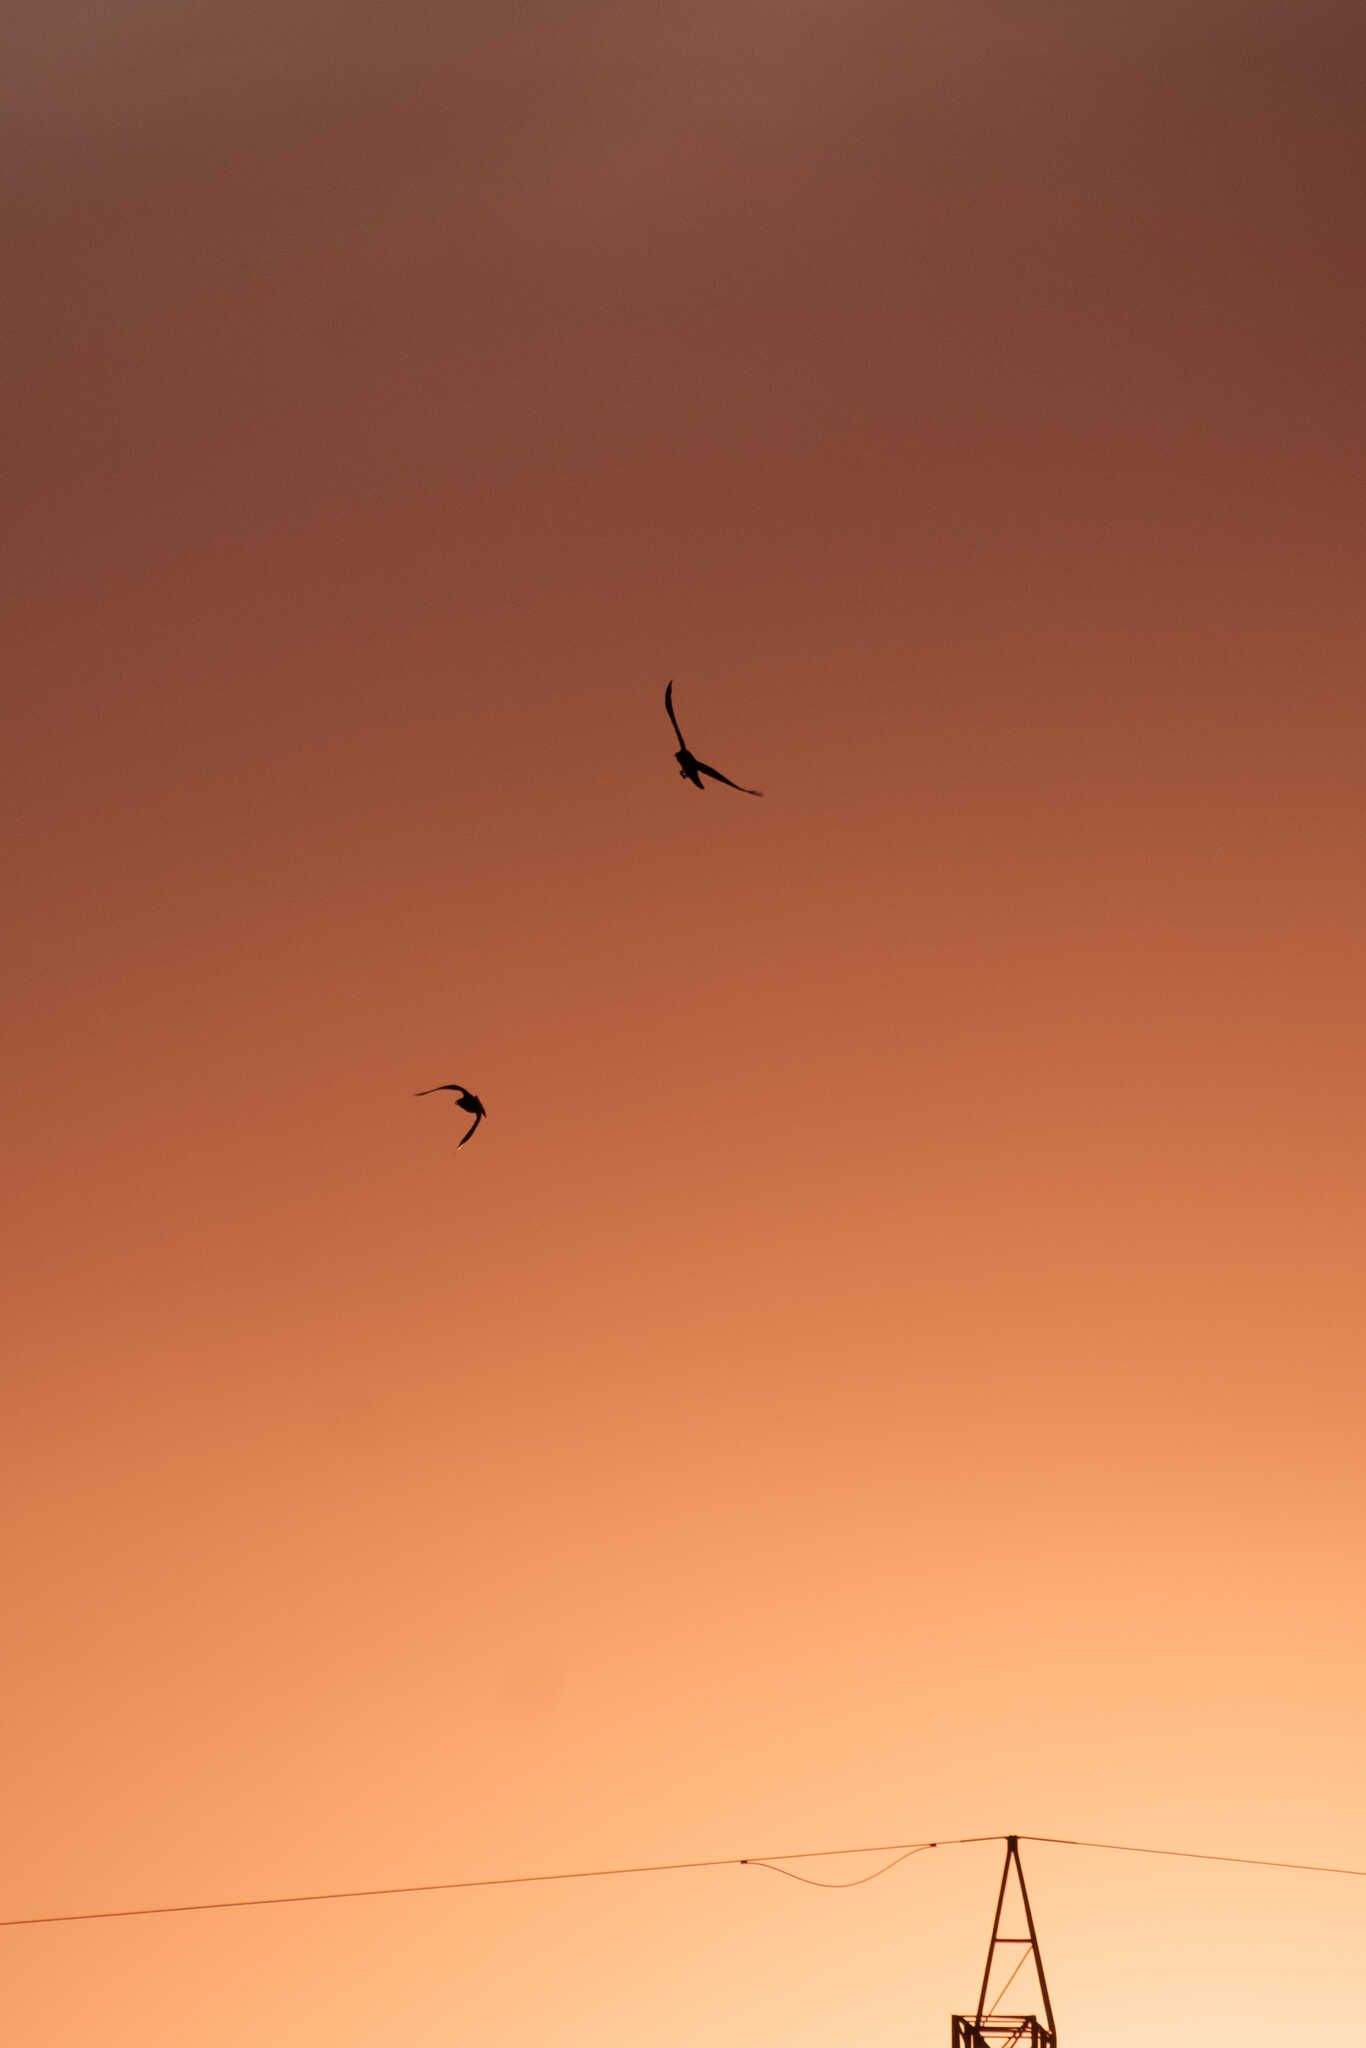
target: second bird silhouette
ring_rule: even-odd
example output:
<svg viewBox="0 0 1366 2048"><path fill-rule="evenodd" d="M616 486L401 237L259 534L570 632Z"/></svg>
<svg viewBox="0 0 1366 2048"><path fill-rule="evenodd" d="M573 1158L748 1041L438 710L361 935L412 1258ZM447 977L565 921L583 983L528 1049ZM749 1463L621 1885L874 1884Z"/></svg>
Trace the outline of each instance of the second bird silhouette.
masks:
<svg viewBox="0 0 1366 2048"><path fill-rule="evenodd" d="M679 742L675 758L679 765L680 776L689 781L699 790L704 790L703 777L708 777L742 793L761 797L762 792L736 783L720 771L698 759L688 748L680 729L673 705L673 684L670 680L665 692L665 708Z"/></svg>
<svg viewBox="0 0 1366 2048"><path fill-rule="evenodd" d="M459 1141L456 1149L462 1147L472 1137L487 1113L484 1106L478 1097L458 1084L439 1084L432 1088L414 1093L419 1096L437 1092L452 1092L456 1098L455 1106L473 1116L474 1121Z"/></svg>

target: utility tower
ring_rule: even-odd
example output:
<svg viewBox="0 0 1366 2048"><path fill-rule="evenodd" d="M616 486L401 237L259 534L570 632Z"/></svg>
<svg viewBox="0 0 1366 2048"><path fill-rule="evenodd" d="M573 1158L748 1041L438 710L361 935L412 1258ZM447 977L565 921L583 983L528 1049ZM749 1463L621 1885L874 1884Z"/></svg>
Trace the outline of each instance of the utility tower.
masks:
<svg viewBox="0 0 1366 2048"><path fill-rule="evenodd" d="M984 1972L975 2015L953 2017L951 2048L1057 2048L1057 2035L1037 1937L1019 1855L1018 1837L1009 1836ZM1021 1974L1031 1962L1044 2018L997 2011ZM1018 1929L1022 1915L1024 1932L1002 1933L1012 1869L1019 1899L1007 1918ZM1024 2001L1018 1991L1011 2002L1017 2006Z"/></svg>

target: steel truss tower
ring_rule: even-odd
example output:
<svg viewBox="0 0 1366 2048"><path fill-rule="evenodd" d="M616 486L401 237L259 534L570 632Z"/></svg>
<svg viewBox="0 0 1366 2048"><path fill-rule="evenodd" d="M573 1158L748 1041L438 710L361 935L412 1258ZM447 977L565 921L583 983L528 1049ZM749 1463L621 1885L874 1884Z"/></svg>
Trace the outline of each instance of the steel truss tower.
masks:
<svg viewBox="0 0 1366 2048"><path fill-rule="evenodd" d="M975 2015L953 2017L951 2048L1057 2048L1057 2034L1035 1927L1019 1855L1018 1837L1009 1836L984 1972ZM1044 2018L997 2011L1027 1965L1032 1963ZM1012 1870L1015 1876L1018 1893L1018 1908L1011 1921L1018 1928L1022 1909L1025 1932L1002 1933L1002 1924ZM1008 1971L1004 1966L1013 1952L1015 1959ZM1020 2003L1018 1992L1011 2003Z"/></svg>

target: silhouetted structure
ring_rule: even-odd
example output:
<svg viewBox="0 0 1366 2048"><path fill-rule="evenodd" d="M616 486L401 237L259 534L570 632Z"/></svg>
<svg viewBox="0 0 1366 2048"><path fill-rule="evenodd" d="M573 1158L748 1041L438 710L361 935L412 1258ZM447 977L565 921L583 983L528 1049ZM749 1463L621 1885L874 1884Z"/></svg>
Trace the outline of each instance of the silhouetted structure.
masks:
<svg viewBox="0 0 1366 2048"><path fill-rule="evenodd" d="M1018 1837L1007 1837L1006 1855L979 1997L975 2015L953 2017L951 2048L1057 2048L1056 2030L1034 1923L1019 1856ZM1027 1965L1032 1962L1044 2018L997 2011ZM1010 1934L1001 1932L1012 1868L1017 1881L1019 1903L1026 1932ZM1012 1967L1003 1974L1003 1967L1011 1952L1018 1952Z"/></svg>

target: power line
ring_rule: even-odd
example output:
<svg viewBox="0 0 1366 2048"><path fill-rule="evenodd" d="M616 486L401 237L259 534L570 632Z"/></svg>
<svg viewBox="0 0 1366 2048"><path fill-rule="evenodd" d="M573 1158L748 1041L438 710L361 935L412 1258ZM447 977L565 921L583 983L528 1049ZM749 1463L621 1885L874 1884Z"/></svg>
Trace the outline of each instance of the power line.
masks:
<svg viewBox="0 0 1366 2048"><path fill-rule="evenodd" d="M741 1856L532 1873L286 1895L268 1895L0 1919L0 1930L30 1927L392 1897L694 1871L758 1867L824 1889L845 1889L875 1881L913 1856L940 1847L976 1845L1007 1840L1004 1833L942 1840L815 1849L760 1856ZM1016 1839L1044 1845L1156 1856L1298 1872L1366 1878L1366 1869L1222 1853L1022 1834ZM890 1855L891 1862L852 1880L825 1881L780 1867L795 1861L873 1854Z"/></svg>
<svg viewBox="0 0 1366 2048"><path fill-rule="evenodd" d="M1017 1839L1041 1844L1223 1863L1263 1868L1366 1878L1366 1869L1208 1852L1203 1852L1139 1845L1026 1835L1021 1835Z"/></svg>
<svg viewBox="0 0 1366 2048"><path fill-rule="evenodd" d="M869 1877L882 1875L908 1856L932 1848L998 1840L999 1836L985 1836L950 1842L897 1843L799 1851L761 1857L731 1857L537 1873L289 1895L260 1896L58 1914L36 1915L0 1920L0 1929L317 1903L501 1887L570 1882L590 1879L744 1867L751 1864L773 1869L786 1862L851 1855L896 1853L892 1862ZM778 1869L778 1874L796 1878L799 1874Z"/></svg>
<svg viewBox="0 0 1366 2048"><path fill-rule="evenodd" d="M875 1881L911 1857L931 1848L948 1844L924 1843L908 1848L887 1863L859 1877L845 1880L823 1880L783 1868L779 1862L761 1858L742 1859L746 1864L771 1870L777 1874L817 1888L832 1889L854 1888Z"/></svg>

